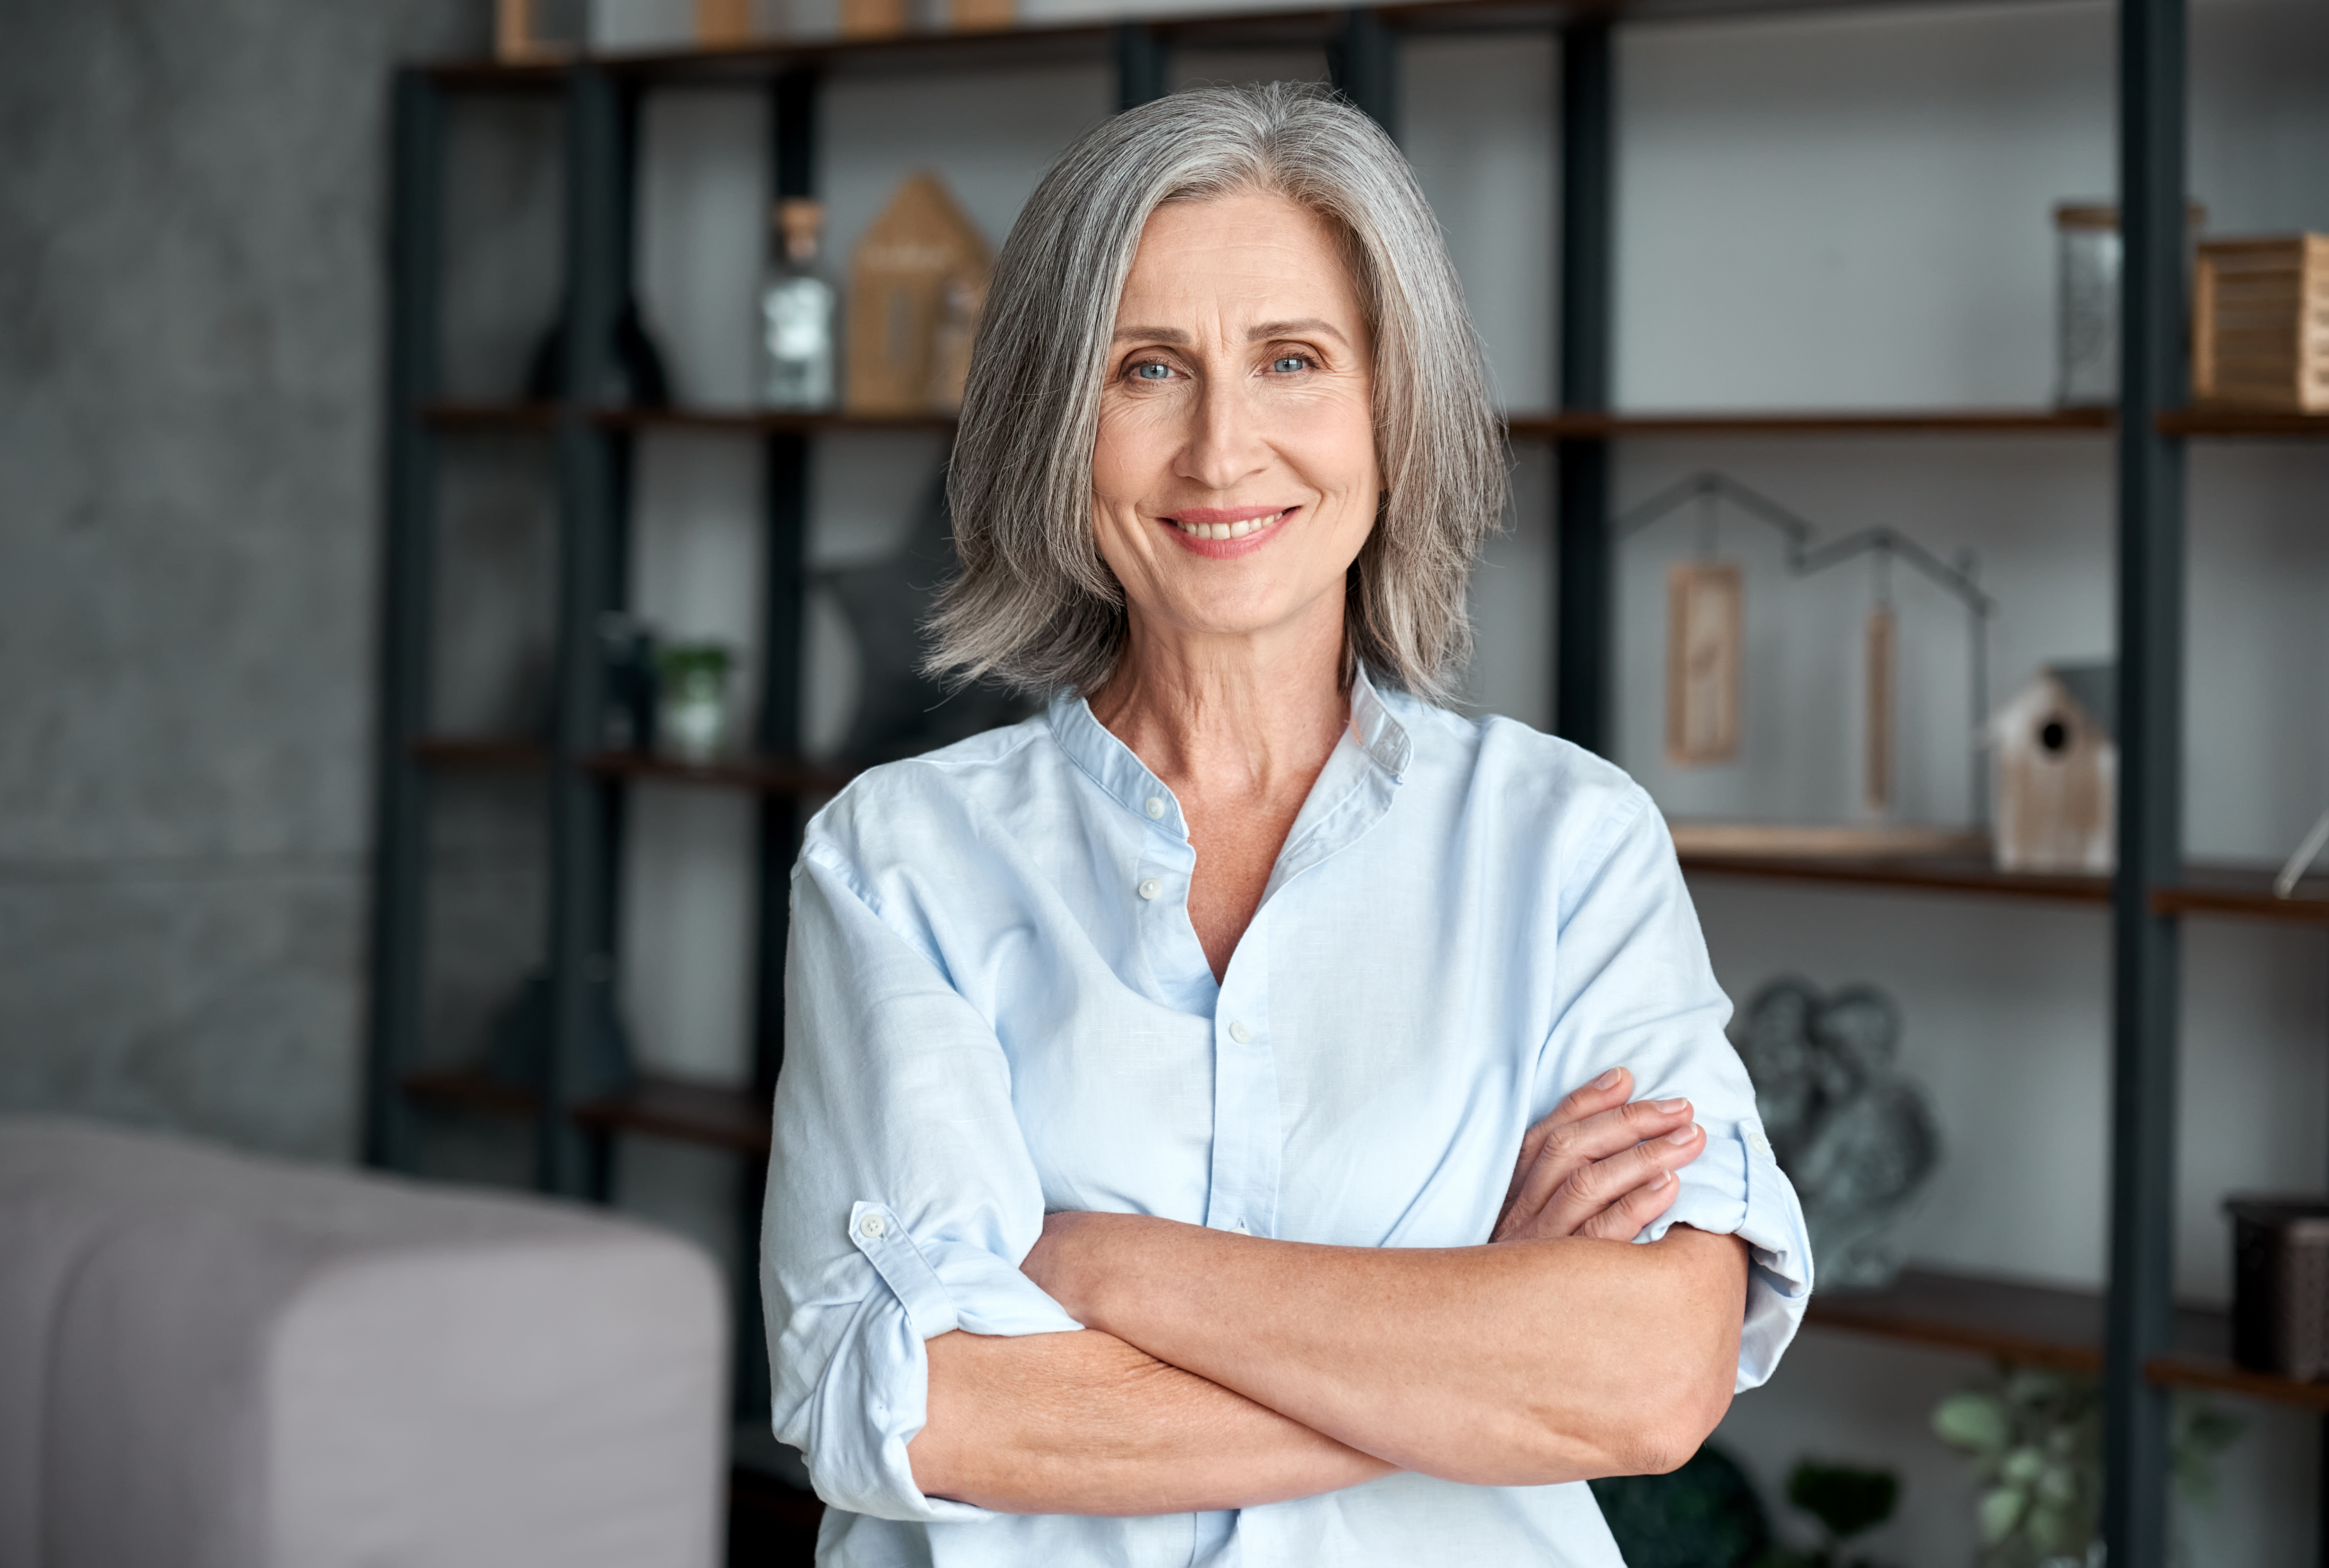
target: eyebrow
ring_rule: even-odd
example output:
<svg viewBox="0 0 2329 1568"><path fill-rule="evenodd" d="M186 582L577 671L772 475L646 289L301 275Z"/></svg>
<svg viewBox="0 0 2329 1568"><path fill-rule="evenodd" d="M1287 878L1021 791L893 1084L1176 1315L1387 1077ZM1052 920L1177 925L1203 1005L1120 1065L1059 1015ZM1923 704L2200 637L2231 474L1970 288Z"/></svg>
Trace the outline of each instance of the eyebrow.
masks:
<svg viewBox="0 0 2329 1568"><path fill-rule="evenodd" d="M1348 341L1337 328L1325 319L1315 317L1263 323L1250 328L1246 337L1249 343L1307 333L1324 334L1348 346ZM1135 326L1117 329L1113 335L1113 342L1148 341L1186 347L1192 341L1190 334L1175 328Z"/></svg>

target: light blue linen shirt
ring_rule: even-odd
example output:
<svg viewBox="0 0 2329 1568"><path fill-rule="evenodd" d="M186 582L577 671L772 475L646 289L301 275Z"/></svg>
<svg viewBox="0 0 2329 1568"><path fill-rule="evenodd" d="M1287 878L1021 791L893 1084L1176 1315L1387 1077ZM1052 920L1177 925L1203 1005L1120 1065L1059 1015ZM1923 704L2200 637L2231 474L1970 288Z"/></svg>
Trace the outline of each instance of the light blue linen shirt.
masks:
<svg viewBox="0 0 2329 1568"><path fill-rule="evenodd" d="M1403 1473L1319 1497L1232 1511L1134 1518L1004 1516L919 1493L905 1450L926 1420L927 1338L952 1329L1018 1336L1080 1327L1018 1270L1050 1210L1132 1212L1297 1242L1378 1247L1474 1245L1489 1238L1526 1126L1608 1066L1628 1066L1642 1097L1689 1096L1710 1140L1648 1240L1676 1222L1744 1237L1753 1256L1737 1386L1768 1378L1800 1319L1812 1274L1801 1211L1762 1134L1667 830L1643 789L1592 754L1504 719L1475 723L1358 681L1352 723L1306 801L1221 983L1215 983L1185 907L1194 853L1174 794L1074 696L1026 723L862 775L810 823L793 879L786 1060L778 1088L761 1260L778 1437L804 1451L825 1514L820 1563L1015 1568L1532 1563L1621 1568L1588 1487L1479 1488Z"/></svg>

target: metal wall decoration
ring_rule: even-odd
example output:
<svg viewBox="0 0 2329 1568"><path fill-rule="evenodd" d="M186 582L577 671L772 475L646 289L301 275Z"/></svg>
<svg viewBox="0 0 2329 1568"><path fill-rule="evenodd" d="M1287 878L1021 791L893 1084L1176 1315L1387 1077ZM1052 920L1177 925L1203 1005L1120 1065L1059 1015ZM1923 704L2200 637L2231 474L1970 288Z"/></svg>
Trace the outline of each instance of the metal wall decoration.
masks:
<svg viewBox="0 0 2329 1568"><path fill-rule="evenodd" d="M1972 732L1977 733L1987 717L1987 625L1995 603L1976 585L1976 558L1967 550L1948 564L1906 535L1888 526L1872 526L1819 545L1815 526L1787 507L1718 472L1703 471L1666 488L1613 519L1611 534L1623 540L1695 503L1701 508L1701 558L1670 572L1667 694L1668 759L1683 766L1730 760L1736 754L1743 701L1737 689L1743 663L1744 627L1736 567L1712 561L1714 526L1723 503L1782 534L1790 575L1804 579L1862 556L1874 557L1877 597L1866 626L1866 732L1862 779L1862 802L1872 814L1889 812L1895 800L1897 624L1890 590L1892 564L1903 562L1960 601L1967 612ZM1986 781L1977 751L1970 758L1975 820L1986 817ZM1715 636L1723 590L1731 628L1722 638ZM1717 675L1729 660L1730 686L1726 704ZM1718 736L1723 744L1691 745L1694 738ZM1724 572L1731 578L1727 591L1713 588ZM1715 721L1725 713L1730 728L1725 734Z"/></svg>
<svg viewBox="0 0 2329 1568"><path fill-rule="evenodd" d="M1756 1087L1758 1108L1777 1161L1795 1185L1807 1224L1820 1290L1881 1289L1897 1277L1901 1262L1885 1235L1937 1168L1942 1155L1941 1132L1921 1090L1893 1066L1901 1024L1897 1005L1872 986L1850 986L1826 997L1801 978L1782 978L1764 987L1748 1008L1736 1046Z"/></svg>

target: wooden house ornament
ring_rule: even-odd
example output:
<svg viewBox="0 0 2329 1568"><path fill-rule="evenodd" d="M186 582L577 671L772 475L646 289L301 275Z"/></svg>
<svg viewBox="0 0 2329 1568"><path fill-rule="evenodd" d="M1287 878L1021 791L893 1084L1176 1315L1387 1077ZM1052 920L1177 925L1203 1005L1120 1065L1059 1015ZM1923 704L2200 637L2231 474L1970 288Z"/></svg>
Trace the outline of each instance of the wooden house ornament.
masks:
<svg viewBox="0 0 2329 1568"><path fill-rule="evenodd" d="M967 354L952 351L952 341L975 326L959 320L970 301L984 301L992 260L982 235L935 176L919 172L910 177L859 242L851 262L847 308L845 408L852 414L903 415L951 411L958 406L962 389L954 373Z"/></svg>
<svg viewBox="0 0 2329 1568"><path fill-rule="evenodd" d="M1993 715L1990 723L1995 817L1994 848L1997 866L2007 871L2108 874L2115 868L2117 742L2115 665L2049 666Z"/></svg>

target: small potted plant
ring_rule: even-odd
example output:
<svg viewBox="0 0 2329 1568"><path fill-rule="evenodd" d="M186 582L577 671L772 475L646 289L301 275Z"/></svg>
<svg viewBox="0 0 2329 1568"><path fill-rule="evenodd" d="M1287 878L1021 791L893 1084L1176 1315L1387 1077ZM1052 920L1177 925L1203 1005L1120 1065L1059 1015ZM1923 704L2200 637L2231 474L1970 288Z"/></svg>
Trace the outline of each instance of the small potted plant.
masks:
<svg viewBox="0 0 2329 1568"><path fill-rule="evenodd" d="M733 663L733 652L723 644L707 642L667 644L655 651L655 663L662 688L658 713L661 747L666 753L683 760L700 763L713 760L725 749L728 737L728 680Z"/></svg>

